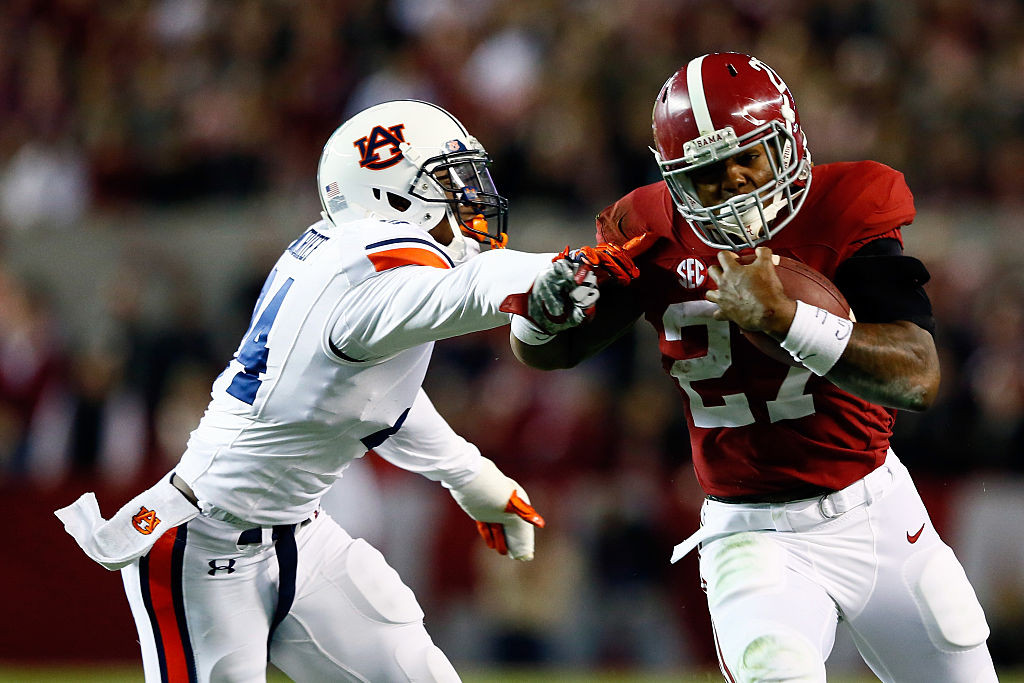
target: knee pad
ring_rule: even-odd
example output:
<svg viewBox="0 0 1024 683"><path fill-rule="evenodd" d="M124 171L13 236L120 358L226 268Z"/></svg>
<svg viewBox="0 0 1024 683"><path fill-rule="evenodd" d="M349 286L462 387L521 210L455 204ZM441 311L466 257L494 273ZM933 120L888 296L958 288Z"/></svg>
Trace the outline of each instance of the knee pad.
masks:
<svg viewBox="0 0 1024 683"><path fill-rule="evenodd" d="M905 568L904 577L912 591L920 614L926 626L929 637L939 649L947 651L967 650L986 642L990 632L983 610L961 565L950 548L944 544L910 558Z"/></svg>
<svg viewBox="0 0 1024 683"><path fill-rule="evenodd" d="M461 679L448 659L443 652L428 640L426 647L420 642L404 641L395 649L395 657L399 666L410 681L422 681L426 683L459 683Z"/></svg>
<svg viewBox="0 0 1024 683"><path fill-rule="evenodd" d="M706 585L709 606L713 607L736 595L780 586L783 582L785 562L784 554L780 546L765 534L753 532L743 532L717 540L702 550L700 557L700 573Z"/></svg>
<svg viewBox="0 0 1024 683"><path fill-rule="evenodd" d="M395 570L388 565L382 554L362 539L354 539L344 558L346 574L350 584L344 590L358 610L371 619L387 623L402 624L422 621L424 614L411 589L404 584Z"/></svg>
<svg viewBox="0 0 1024 683"><path fill-rule="evenodd" d="M820 654L803 635L790 630L774 630L752 638L743 649L733 671L737 681L744 683L758 683L763 681L794 683L821 683L826 680L824 664Z"/></svg>

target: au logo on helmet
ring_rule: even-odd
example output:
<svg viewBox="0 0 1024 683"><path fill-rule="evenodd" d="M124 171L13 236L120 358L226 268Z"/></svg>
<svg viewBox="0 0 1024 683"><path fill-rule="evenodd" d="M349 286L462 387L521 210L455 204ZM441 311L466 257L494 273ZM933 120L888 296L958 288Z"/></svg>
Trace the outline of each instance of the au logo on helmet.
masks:
<svg viewBox="0 0 1024 683"><path fill-rule="evenodd" d="M132 518L132 523L135 529L140 533L144 535L148 535L152 533L159 524L161 520L156 515L155 511L150 510L143 506L139 510Z"/></svg>
<svg viewBox="0 0 1024 683"><path fill-rule="evenodd" d="M400 143L404 142L404 123L387 127L375 125L370 134L353 142L354 146L358 148L361 157L359 163L360 167L376 170L381 170L391 167L405 157L400 148ZM389 156L381 158L380 150L388 148L383 152Z"/></svg>

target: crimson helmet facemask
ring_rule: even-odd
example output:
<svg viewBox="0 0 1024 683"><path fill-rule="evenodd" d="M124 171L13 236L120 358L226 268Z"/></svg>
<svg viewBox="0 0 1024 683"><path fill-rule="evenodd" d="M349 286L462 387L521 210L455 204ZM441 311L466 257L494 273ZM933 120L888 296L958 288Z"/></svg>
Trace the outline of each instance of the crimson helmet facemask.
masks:
<svg viewBox="0 0 1024 683"><path fill-rule="evenodd" d="M796 215L805 200L811 177L811 160L792 95L776 72L752 56L735 53L717 53L695 58L670 78L663 87L654 106L653 125L656 149L652 150L678 211L702 241L715 248L733 250L753 247L772 238ZM711 206L704 206L697 197L693 175L763 143L773 177L764 185Z"/></svg>

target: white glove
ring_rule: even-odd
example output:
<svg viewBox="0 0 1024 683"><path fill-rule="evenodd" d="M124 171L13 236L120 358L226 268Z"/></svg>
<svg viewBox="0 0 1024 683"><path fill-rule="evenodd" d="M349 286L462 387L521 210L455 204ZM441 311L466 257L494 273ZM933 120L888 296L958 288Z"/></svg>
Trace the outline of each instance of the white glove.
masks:
<svg viewBox="0 0 1024 683"><path fill-rule="evenodd" d="M594 314L600 293L598 287L599 275L591 266L568 259L567 251L558 256L538 274L527 292L508 295L498 309L522 318L519 324L528 328L527 338L550 339L553 335L577 326ZM525 336L515 335L522 340Z"/></svg>
<svg viewBox="0 0 1024 683"><path fill-rule="evenodd" d="M529 503L529 497L520 485L502 473L491 460L483 457L483 463L477 476L467 484L450 490L453 498L471 518L477 521L478 530L488 546L503 555L510 554L514 559L528 561L534 558L534 526L544 528L545 522Z"/></svg>
<svg viewBox="0 0 1024 683"><path fill-rule="evenodd" d="M595 305L599 297L596 273L592 270L581 270L579 265L563 258L554 261L538 275L528 293L527 304L527 313L530 320L542 331L547 334L554 334L577 326L593 313Z"/></svg>

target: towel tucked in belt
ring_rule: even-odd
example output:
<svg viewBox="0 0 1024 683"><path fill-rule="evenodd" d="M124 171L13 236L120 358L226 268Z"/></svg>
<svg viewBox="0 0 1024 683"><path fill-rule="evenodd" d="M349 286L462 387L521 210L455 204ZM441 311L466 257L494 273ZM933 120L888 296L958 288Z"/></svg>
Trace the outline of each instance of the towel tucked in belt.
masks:
<svg viewBox="0 0 1024 683"><path fill-rule="evenodd" d="M150 488L136 496L126 504L108 521L102 518L94 492L88 492L70 505L53 513L65 524L65 529L78 543L89 557L109 570L121 569L148 552L165 531L178 526L196 517L200 511L170 482L171 476L166 475Z"/></svg>

